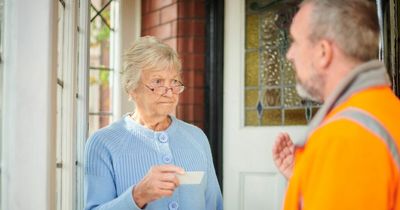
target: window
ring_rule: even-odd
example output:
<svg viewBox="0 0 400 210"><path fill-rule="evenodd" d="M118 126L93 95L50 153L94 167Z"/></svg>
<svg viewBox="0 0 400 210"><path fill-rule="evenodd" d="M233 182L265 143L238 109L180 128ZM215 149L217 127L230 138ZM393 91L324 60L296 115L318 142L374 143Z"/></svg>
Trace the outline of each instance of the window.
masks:
<svg viewBox="0 0 400 210"><path fill-rule="evenodd" d="M57 60L57 168L56 174L57 210L84 209L84 194L83 190L84 184L84 169L83 165L85 144L88 137L92 132L112 122L114 113L113 109L114 75L114 34L115 10L117 6L117 0L100 0L84 1L58 0Z"/></svg>
<svg viewBox="0 0 400 210"><path fill-rule="evenodd" d="M56 184L57 210L83 209L83 150L87 134L87 80L88 62L87 64L89 30L88 26L89 20L88 14L89 9L87 1L58 0L57 55L57 123L56 154L57 161L56 178Z"/></svg>
<svg viewBox="0 0 400 210"><path fill-rule="evenodd" d="M111 0L91 0L90 3L90 30L90 45L89 90L89 134L109 124L113 121L114 112L113 111L114 105L113 101L115 84L114 85L115 68L115 64L113 59L113 55L115 50L114 29L116 13L115 8L115 1Z"/></svg>

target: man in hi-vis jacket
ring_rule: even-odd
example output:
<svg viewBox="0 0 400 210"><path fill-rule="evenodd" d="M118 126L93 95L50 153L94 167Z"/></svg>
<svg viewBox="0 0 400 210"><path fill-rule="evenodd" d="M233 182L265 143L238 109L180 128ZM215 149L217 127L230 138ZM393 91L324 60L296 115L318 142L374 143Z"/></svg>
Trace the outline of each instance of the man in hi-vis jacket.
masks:
<svg viewBox="0 0 400 210"><path fill-rule="evenodd" d="M374 1L364 0L304 0L293 20L290 30L292 41L287 57L294 65L297 76L297 88L300 95L324 103L310 124L305 137L293 143L287 133L278 134L273 151L273 157L278 168L289 180L284 203L284 210L389 210L400 209L400 101L392 91L384 64L375 59L378 53L379 25Z"/></svg>

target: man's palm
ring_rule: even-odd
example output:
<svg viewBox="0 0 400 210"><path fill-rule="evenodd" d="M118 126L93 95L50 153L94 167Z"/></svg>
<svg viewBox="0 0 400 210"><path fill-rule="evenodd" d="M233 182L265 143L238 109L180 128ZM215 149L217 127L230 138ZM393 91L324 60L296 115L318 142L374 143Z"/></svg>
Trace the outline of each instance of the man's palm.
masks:
<svg viewBox="0 0 400 210"><path fill-rule="evenodd" d="M275 164L281 173L288 179L292 176L293 169L294 163L294 145L288 134L289 133L280 133L277 137L275 141L275 143L272 150L273 158Z"/></svg>

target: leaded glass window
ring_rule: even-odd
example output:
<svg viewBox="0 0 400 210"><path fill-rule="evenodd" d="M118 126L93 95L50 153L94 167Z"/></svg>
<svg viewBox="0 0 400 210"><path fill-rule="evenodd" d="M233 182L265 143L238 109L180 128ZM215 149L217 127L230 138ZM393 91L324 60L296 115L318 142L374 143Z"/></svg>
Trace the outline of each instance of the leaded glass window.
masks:
<svg viewBox="0 0 400 210"><path fill-rule="evenodd" d="M112 59L112 52L114 44L113 40L115 11L114 0L90 0L91 16L90 25L91 29L90 34L90 58L89 91L89 134L93 133L94 131L111 123L113 119L113 99L114 63Z"/></svg>
<svg viewBox="0 0 400 210"><path fill-rule="evenodd" d="M245 33L246 37L245 48L245 126L267 126L290 125L304 125L309 121L318 108L318 104L302 100L298 95L296 91L296 86L295 73L291 65L285 56L290 45L289 34L289 28L292 18L297 10L297 1L261 0L246 0L246 24Z"/></svg>

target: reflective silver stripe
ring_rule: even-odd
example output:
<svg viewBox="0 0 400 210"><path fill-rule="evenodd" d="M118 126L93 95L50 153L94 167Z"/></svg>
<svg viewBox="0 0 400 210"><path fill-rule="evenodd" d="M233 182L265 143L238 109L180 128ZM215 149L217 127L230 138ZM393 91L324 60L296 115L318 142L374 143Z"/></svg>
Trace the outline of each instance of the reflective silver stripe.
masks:
<svg viewBox="0 0 400 210"><path fill-rule="evenodd" d="M386 144L391 154L393 159L397 166L398 170L400 169L400 158L396 143L390 134L382 124L370 114L358 108L350 107L340 112L330 119L325 124L334 121L338 119L345 118L353 121L359 124L367 129L383 140Z"/></svg>

